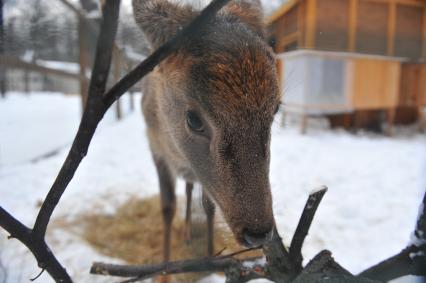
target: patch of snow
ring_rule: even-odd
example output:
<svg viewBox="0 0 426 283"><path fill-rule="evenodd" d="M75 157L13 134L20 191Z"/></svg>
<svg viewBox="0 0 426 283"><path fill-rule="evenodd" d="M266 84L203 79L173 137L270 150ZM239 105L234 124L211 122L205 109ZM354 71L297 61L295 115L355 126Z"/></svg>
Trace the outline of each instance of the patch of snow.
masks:
<svg viewBox="0 0 426 283"><path fill-rule="evenodd" d="M96 10L93 10L86 14L86 17L90 19L101 19L102 17L101 11L98 9L94 9Z"/></svg>
<svg viewBox="0 0 426 283"><path fill-rule="evenodd" d="M343 131L311 130L307 135L300 135L297 127L282 128L274 122L271 146L271 173L270 177L274 212L278 229L285 243L289 244L306 201L312 189L324 184L329 188L318 210L303 248L305 263L323 249L331 250L336 261L355 274L398 252L405 247L417 215L418 204L424 193L424 173L421 165L426 154L426 136L418 134L410 136L400 135L391 138L368 134L354 135ZM78 97L46 94L30 95L11 94L5 99L0 99L0 144L2 165L0 169L0 205L25 224L33 225L40 202L46 195L64 160L78 124L80 116L80 102ZM139 109L118 122L114 122L114 111L109 111L94 137L88 153L70 184L53 216L53 220L62 218L71 219L78 214L97 211L113 213L118 206L131 197L145 197L158 193L158 182L145 133L145 126ZM66 233L54 225L49 227L48 242L54 252L78 282L112 282L106 278L87 274L92 261L115 261L97 253L77 236ZM0 229L0 257L8 266L10 282L19 283L37 275L39 271L33 258L23 246L15 240L5 241L7 234ZM34 163L26 162L39 153L66 144L57 154ZM181 181L177 183L178 198L185 195L184 185ZM39 282L53 282L45 273ZM204 282L221 282L216 275L213 280Z"/></svg>
<svg viewBox="0 0 426 283"><path fill-rule="evenodd" d="M266 257L261 257L263 258L259 258L253 261L243 261L242 263L244 268L252 269L256 266L265 266L267 262L266 259Z"/></svg>
<svg viewBox="0 0 426 283"><path fill-rule="evenodd" d="M72 62L53 61L47 60L36 60L36 62L37 64L45 67L54 69L64 71L75 74L78 74L80 70L80 66L78 63Z"/></svg>
<svg viewBox="0 0 426 283"><path fill-rule="evenodd" d="M423 257L425 256L425 252L423 251L419 251L417 252L413 252L409 254L410 259L412 259L412 260L417 257Z"/></svg>
<svg viewBox="0 0 426 283"><path fill-rule="evenodd" d="M22 60L26 62L32 62L34 57L34 51L32 50L26 50L24 54L21 57Z"/></svg>

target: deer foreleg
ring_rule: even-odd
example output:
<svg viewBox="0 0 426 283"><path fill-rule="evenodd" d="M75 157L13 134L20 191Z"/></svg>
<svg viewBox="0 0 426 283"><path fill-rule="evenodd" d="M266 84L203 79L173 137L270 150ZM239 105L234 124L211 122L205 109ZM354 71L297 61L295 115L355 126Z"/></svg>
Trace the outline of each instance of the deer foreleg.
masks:
<svg viewBox="0 0 426 283"><path fill-rule="evenodd" d="M192 230L191 223L191 209L192 199L193 183L186 182L186 199L187 197L186 208L185 227L185 239L187 243L190 243L192 236L191 228Z"/></svg>
<svg viewBox="0 0 426 283"><path fill-rule="evenodd" d="M207 193L203 192L202 197L202 201L203 207L205 211L207 220L207 233L208 241L207 248L208 254L209 256L213 256L214 250L214 221L215 209L215 205L206 194Z"/></svg>
<svg viewBox="0 0 426 283"><path fill-rule="evenodd" d="M156 165L158 173L160 186L161 205L163 221L164 229L163 257L165 262L169 261L170 257L171 237L171 233L172 221L175 214L176 207L175 186L175 179L167 165L161 161L156 161Z"/></svg>

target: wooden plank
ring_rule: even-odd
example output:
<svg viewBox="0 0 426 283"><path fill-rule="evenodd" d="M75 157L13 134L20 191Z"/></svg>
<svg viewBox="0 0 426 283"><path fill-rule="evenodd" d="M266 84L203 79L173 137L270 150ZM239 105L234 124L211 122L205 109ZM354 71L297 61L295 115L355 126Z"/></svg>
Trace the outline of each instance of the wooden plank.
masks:
<svg viewBox="0 0 426 283"><path fill-rule="evenodd" d="M10 56L0 55L0 65L5 66L10 68L14 68L23 69L29 71L34 71L50 75L55 75L78 80L81 78L79 74L72 73L65 71L51 68L31 63L26 62L16 57Z"/></svg>
<svg viewBox="0 0 426 283"><path fill-rule="evenodd" d="M285 14L297 4L300 0L290 0L285 3L277 10L270 16L267 19L267 24L270 24L278 19Z"/></svg>
<svg viewBox="0 0 426 283"><path fill-rule="evenodd" d="M426 4L424 0L361 0L364 1L372 2L387 3L394 3L400 5L406 5L415 6L426 7Z"/></svg>
<svg viewBox="0 0 426 283"><path fill-rule="evenodd" d="M420 76L419 95L418 100L419 107L426 107L426 64L423 64L421 68L420 75Z"/></svg>
<svg viewBox="0 0 426 283"><path fill-rule="evenodd" d="M413 107L417 107L419 100L421 96L421 71L422 65L418 64L403 64L401 70L401 78L399 98L398 106Z"/></svg>
<svg viewBox="0 0 426 283"><path fill-rule="evenodd" d="M409 58L416 61L422 58L422 42L423 32L422 28L423 24L423 9L419 7L410 6L404 5L397 5L396 20L395 37L394 44L394 56Z"/></svg>
<svg viewBox="0 0 426 283"><path fill-rule="evenodd" d="M315 46L315 41L316 21L316 1L318 0L306 0L306 17L305 46L307 48L314 48Z"/></svg>
<svg viewBox="0 0 426 283"><path fill-rule="evenodd" d="M389 16L389 2L383 2L359 1L358 6L356 40L356 46L355 48L356 52L372 54L387 55L388 48L387 43L387 35L389 28L388 22Z"/></svg>
<svg viewBox="0 0 426 283"><path fill-rule="evenodd" d="M425 60L426 58L426 7L424 8L423 9L423 24L422 31L423 35L422 44L422 56Z"/></svg>
<svg viewBox="0 0 426 283"><path fill-rule="evenodd" d="M349 33L348 42L348 51L351 52L355 51L356 41L356 28L357 24L358 4L358 0L350 0L349 13L349 26L348 35Z"/></svg>
<svg viewBox="0 0 426 283"><path fill-rule="evenodd" d="M393 61L384 61L361 59L354 59L352 62L353 74L352 89L352 103L354 108L358 110L379 109L386 109L396 107L398 103L400 84L400 79L401 63Z"/></svg>
<svg viewBox="0 0 426 283"><path fill-rule="evenodd" d="M387 38L387 55L391 57L394 53L395 34L396 20L396 3L394 2L390 2L389 5L388 25Z"/></svg>
<svg viewBox="0 0 426 283"><path fill-rule="evenodd" d="M315 12L317 16L315 23L315 44L314 42L315 49L323 50L346 51L348 50L348 40L349 36L348 32L349 26L349 14L350 0L320 0L316 2Z"/></svg>
<svg viewBox="0 0 426 283"><path fill-rule="evenodd" d="M298 41L299 37L299 32L294 32L282 38L280 42L280 46L283 47L295 41Z"/></svg>
<svg viewBox="0 0 426 283"><path fill-rule="evenodd" d="M303 38L304 32L304 26L305 28L304 21L304 6L305 8L304 2L300 2L297 7L297 29L299 33L298 42L299 49L304 47L304 36Z"/></svg>

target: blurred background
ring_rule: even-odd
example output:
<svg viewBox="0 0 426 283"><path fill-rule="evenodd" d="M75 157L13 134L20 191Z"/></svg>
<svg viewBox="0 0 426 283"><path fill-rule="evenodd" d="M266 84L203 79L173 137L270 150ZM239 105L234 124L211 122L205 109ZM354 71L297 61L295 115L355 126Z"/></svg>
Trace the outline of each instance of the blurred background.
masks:
<svg viewBox="0 0 426 283"><path fill-rule="evenodd" d="M268 42L276 53L283 104L273 124L271 151L271 183L276 223L284 241L288 246L309 193L323 185L330 187L319 209L304 247L305 263L323 249L329 249L340 264L355 274L397 253L409 243L426 185L426 60L426 3L422 0L310 0L264 1L263 5L268 31ZM101 14L99 0L1 0L0 30L0 205L28 226L32 226L39 208L63 162L77 129L86 98ZM59 259L77 282L112 282L108 279L88 275L92 261L139 263L161 262L162 246L157 177L145 135L145 125L140 110L141 89L138 83L109 110L99 127L89 150L54 214L48 233L48 242ZM110 87L151 53L142 33L135 24L130 0L123 0L109 81ZM204 217L200 202L201 188L196 188L194 207L193 245L185 245L183 229L185 186L181 180L177 183L178 213L174 222L172 258L177 259L203 256L205 249ZM8 240L4 231L0 229L0 283L24 283L39 273L36 262L28 251L16 240ZM215 222L216 250L226 253L239 250L219 213ZM225 282L220 273L203 277L175 277L176 282ZM188 1L201 9L207 1ZM421 278L407 277L403 282L420 282ZM52 282L46 273L38 282Z"/></svg>

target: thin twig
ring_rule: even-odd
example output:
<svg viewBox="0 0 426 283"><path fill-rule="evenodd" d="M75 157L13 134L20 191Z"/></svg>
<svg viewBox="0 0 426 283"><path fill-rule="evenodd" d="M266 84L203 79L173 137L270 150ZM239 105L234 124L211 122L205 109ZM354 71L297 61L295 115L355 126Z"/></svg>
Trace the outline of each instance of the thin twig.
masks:
<svg viewBox="0 0 426 283"><path fill-rule="evenodd" d="M299 222L292 239L289 251L292 258L296 263L301 270L302 268L302 263L303 259L302 254L302 247L309 230L315 214L318 207L324 195L327 191L327 187L324 186L315 192L309 195Z"/></svg>
<svg viewBox="0 0 426 283"><path fill-rule="evenodd" d="M227 258L234 257L234 256L249 252L254 250L258 250L263 248L261 247L252 247L254 248L249 248L241 250L225 255L220 256L216 256L216 258Z"/></svg>

